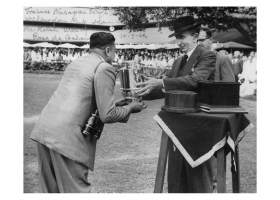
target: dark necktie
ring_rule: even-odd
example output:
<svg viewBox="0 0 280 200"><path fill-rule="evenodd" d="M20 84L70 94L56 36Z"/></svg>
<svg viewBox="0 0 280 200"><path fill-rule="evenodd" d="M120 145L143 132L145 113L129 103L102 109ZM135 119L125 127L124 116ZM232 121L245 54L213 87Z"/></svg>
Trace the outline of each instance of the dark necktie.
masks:
<svg viewBox="0 0 280 200"><path fill-rule="evenodd" d="M186 63L187 63L188 55L184 55L180 66L180 71L181 71Z"/></svg>

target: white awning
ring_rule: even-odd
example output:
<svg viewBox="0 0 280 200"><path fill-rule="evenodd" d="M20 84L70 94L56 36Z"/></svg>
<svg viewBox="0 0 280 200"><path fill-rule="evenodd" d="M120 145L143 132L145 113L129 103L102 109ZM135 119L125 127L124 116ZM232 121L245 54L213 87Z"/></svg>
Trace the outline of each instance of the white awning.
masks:
<svg viewBox="0 0 280 200"><path fill-rule="evenodd" d="M32 47L58 47L55 45L47 42L43 42L41 43L33 44Z"/></svg>

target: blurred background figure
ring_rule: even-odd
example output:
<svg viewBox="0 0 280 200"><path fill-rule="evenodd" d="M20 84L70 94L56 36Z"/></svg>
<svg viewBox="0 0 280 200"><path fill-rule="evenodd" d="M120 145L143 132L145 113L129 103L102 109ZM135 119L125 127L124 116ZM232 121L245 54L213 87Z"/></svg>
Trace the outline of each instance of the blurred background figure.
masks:
<svg viewBox="0 0 280 200"><path fill-rule="evenodd" d="M243 62L240 58L240 53L239 51L235 51L234 54L232 61L233 67L234 69L235 81L238 82L238 75L242 73L243 69Z"/></svg>
<svg viewBox="0 0 280 200"><path fill-rule="evenodd" d="M228 57L228 52L225 50L221 50L218 52L224 54L222 55L227 55Z"/></svg>
<svg viewBox="0 0 280 200"><path fill-rule="evenodd" d="M203 27L204 28L200 28L199 35L197 42L199 46L208 50L214 52L215 56L216 56L215 69L215 81L219 81L234 82L235 80L234 71L233 66L230 59L226 56L214 50L213 45L213 39L212 32L209 28Z"/></svg>
<svg viewBox="0 0 280 200"><path fill-rule="evenodd" d="M229 53L228 55L231 60L233 59L233 57L232 53Z"/></svg>
<svg viewBox="0 0 280 200"><path fill-rule="evenodd" d="M257 78L256 63L253 59L253 58L250 53L250 55L247 61L244 62L242 74L238 75L239 81L241 83L240 90L240 97L245 97L243 96L251 95L255 94L257 86Z"/></svg>
<svg viewBox="0 0 280 200"><path fill-rule="evenodd" d="M25 62L29 62L32 61L31 56L31 50L28 48L24 48L24 52L23 59Z"/></svg>

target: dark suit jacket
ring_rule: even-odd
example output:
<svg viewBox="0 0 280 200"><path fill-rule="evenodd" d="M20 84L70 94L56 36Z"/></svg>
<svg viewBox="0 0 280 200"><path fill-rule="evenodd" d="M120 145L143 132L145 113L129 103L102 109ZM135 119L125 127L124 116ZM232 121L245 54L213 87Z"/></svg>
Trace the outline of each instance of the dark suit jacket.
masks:
<svg viewBox="0 0 280 200"><path fill-rule="evenodd" d="M180 66L183 56L175 60L172 66L172 70L171 70L168 78L163 79L165 91L172 90L195 90L197 87L197 80L214 80L214 73L215 69L216 55L212 52L200 47L198 45L191 55L187 62L180 71Z"/></svg>
<svg viewBox="0 0 280 200"><path fill-rule="evenodd" d="M105 123L121 122L125 122L129 119L130 111L129 106L115 107L114 87L116 77L114 68L106 62L101 63L95 75L94 72L96 67L101 61L100 57L97 54L91 53L72 62L66 69L59 85L57 89L52 96L48 103L43 110L37 123L31 135L31 139L32 139L65 156L73 160L82 164L92 170L93 170L94 158L93 140L88 136L83 136L81 132L91 114L92 94L92 88L94 83L97 106L101 120Z"/></svg>
<svg viewBox="0 0 280 200"><path fill-rule="evenodd" d="M235 64L233 64L234 71L234 75L237 76L237 75L242 73L243 69L243 61L240 59L239 58Z"/></svg>
<svg viewBox="0 0 280 200"><path fill-rule="evenodd" d="M216 67L215 74L215 81L221 81L230 82L234 82L235 80L235 78L233 66L231 61L229 57L218 52L214 50L213 51L216 56L216 60L215 69Z"/></svg>

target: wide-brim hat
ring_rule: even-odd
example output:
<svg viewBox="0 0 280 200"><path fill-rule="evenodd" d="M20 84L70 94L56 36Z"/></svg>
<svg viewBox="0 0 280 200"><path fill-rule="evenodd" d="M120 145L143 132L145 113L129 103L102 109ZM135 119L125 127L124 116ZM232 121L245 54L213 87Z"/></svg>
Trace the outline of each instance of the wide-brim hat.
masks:
<svg viewBox="0 0 280 200"><path fill-rule="evenodd" d="M198 27L203 23L196 23L196 22L193 16L184 16L179 18L174 21L173 28L175 32L167 37L170 37L168 38L175 36L184 32L190 29Z"/></svg>

